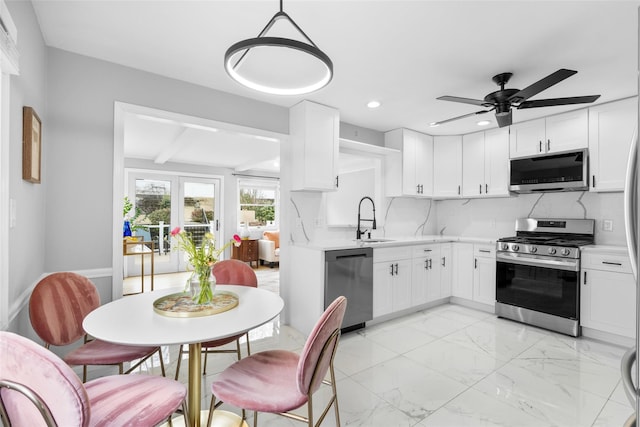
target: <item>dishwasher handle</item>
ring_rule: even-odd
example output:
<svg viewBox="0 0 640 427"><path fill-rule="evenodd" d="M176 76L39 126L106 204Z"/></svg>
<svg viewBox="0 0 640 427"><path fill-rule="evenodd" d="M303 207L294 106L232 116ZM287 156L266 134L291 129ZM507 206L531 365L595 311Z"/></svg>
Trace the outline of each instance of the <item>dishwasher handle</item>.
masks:
<svg viewBox="0 0 640 427"><path fill-rule="evenodd" d="M331 250L325 251L325 262L330 262L339 260L343 259L354 258L366 258L373 257L373 248L354 248L352 249Z"/></svg>

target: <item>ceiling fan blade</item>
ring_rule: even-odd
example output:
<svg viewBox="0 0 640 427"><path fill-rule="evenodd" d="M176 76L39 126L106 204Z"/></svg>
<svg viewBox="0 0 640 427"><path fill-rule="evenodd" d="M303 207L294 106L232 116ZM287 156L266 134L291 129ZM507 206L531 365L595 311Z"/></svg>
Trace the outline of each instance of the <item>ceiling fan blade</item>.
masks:
<svg viewBox="0 0 640 427"><path fill-rule="evenodd" d="M487 113L494 110L493 109L489 110L483 110L467 114L444 120L438 122L434 122L430 124L431 127L435 127L445 123L469 117L486 113Z"/></svg>
<svg viewBox="0 0 640 427"><path fill-rule="evenodd" d="M591 96L584 96L574 97L558 98L526 101L522 103L519 106L515 107L519 109L526 108L531 108L553 106L557 106L574 104L591 103L598 99L601 95L593 95Z"/></svg>
<svg viewBox="0 0 640 427"><path fill-rule="evenodd" d="M510 126L512 123L512 112L510 109L508 113L496 113L495 117L499 127L501 128L503 127Z"/></svg>
<svg viewBox="0 0 640 427"><path fill-rule="evenodd" d="M511 102L520 103L567 78L577 73L577 71L565 69L561 69L521 90L512 95L507 99Z"/></svg>
<svg viewBox="0 0 640 427"><path fill-rule="evenodd" d="M487 102L483 100L479 100L467 98L451 96L442 96L435 99L442 100L470 104L480 106L490 106L493 104Z"/></svg>

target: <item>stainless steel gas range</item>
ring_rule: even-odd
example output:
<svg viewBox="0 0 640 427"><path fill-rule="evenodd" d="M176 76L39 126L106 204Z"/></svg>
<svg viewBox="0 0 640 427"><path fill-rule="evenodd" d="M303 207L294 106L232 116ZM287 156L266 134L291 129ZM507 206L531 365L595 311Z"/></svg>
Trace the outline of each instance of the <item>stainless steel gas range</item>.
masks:
<svg viewBox="0 0 640 427"><path fill-rule="evenodd" d="M516 221L516 236L498 239L496 257L496 312L498 316L518 321L573 336L580 336L579 309L580 247L594 243L594 219L549 219L523 218Z"/></svg>

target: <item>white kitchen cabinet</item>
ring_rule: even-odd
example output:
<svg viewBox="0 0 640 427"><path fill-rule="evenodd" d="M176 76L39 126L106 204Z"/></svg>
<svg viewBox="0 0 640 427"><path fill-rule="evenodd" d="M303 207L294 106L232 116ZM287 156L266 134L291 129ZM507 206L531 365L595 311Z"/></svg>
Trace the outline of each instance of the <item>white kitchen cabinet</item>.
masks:
<svg viewBox="0 0 640 427"><path fill-rule="evenodd" d="M513 124L510 128L509 147L510 158L518 158L545 154L550 154L587 148L588 144L588 109L581 109L536 120Z"/></svg>
<svg viewBox="0 0 640 427"><path fill-rule="evenodd" d="M433 171L433 198L456 198L461 197L462 193L462 136L435 136L433 143L434 150Z"/></svg>
<svg viewBox="0 0 640 427"><path fill-rule="evenodd" d="M509 172L509 132L507 128L502 128L489 131L464 135L462 145L463 171L463 180L462 193L463 197L485 197L508 196Z"/></svg>
<svg viewBox="0 0 640 427"><path fill-rule="evenodd" d="M455 267L452 269L451 296L472 300L473 298L474 261L474 251L473 244L469 243L452 243L452 265Z"/></svg>
<svg viewBox="0 0 640 427"><path fill-rule="evenodd" d="M440 246L440 298L447 298L451 296L451 292L453 275L452 244L450 243L442 243Z"/></svg>
<svg viewBox="0 0 640 427"><path fill-rule="evenodd" d="M385 147L401 150L401 156L389 156L385 158L385 195L389 197L402 196L425 197L431 197L433 193L433 137L428 135L407 129L396 129L385 134Z"/></svg>
<svg viewBox="0 0 640 427"><path fill-rule="evenodd" d="M489 305L494 306L496 301L496 270L495 245L474 245L474 258L473 299L474 301Z"/></svg>
<svg viewBox="0 0 640 427"><path fill-rule="evenodd" d="M440 244L436 243L437 244L421 245L413 248L412 275L412 306L418 305L443 298L441 286Z"/></svg>
<svg viewBox="0 0 640 427"><path fill-rule="evenodd" d="M338 155L339 149L339 111L333 108L305 100L290 108L290 132L292 152L292 191L302 190L311 191L335 191L337 187Z"/></svg>
<svg viewBox="0 0 640 427"><path fill-rule="evenodd" d="M373 307L373 317L375 318L411 307L411 274L412 264L410 247L398 247L396 248L380 248L374 250Z"/></svg>
<svg viewBox="0 0 640 427"><path fill-rule="evenodd" d="M625 183L625 175L630 146L637 120L637 97L627 99L596 106L589 108L589 148L591 179L590 192L623 191Z"/></svg>
<svg viewBox="0 0 640 427"><path fill-rule="evenodd" d="M635 305L636 295L635 282L632 274L628 256L623 252L613 254L608 252L599 252L590 250L583 252L582 261L580 300L580 322L582 326L596 330L631 338L635 338Z"/></svg>

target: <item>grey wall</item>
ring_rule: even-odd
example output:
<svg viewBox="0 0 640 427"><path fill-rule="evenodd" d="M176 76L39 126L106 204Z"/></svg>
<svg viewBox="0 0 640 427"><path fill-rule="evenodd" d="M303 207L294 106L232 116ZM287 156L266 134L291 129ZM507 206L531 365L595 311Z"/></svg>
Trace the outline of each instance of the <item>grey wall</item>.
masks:
<svg viewBox="0 0 640 427"><path fill-rule="evenodd" d="M48 132L49 118L46 97L47 86L46 75L47 61L46 48L31 3L20 1L8 1L7 5L18 30L18 49L20 53L20 76L10 76L10 100L9 195L16 202L17 214L16 226L10 229L8 235L2 238L9 238L9 283L0 286L8 286L8 303L10 319L9 329L18 329L18 319L12 319L16 307L16 303L38 279L44 271L45 253L46 192L49 188L48 181L47 157L51 151ZM42 137L43 148L42 157L42 184L35 184L22 180L22 106L32 106L42 121L43 132Z"/></svg>
<svg viewBox="0 0 640 427"><path fill-rule="evenodd" d="M49 66L50 144L52 152L47 160L50 173L47 200L49 211L46 224L46 253L45 268L49 271L100 268L111 266L111 245L107 243L112 240L112 183L114 102L118 101L288 134L288 109L240 97L56 49L49 49ZM74 228L71 234L67 228L70 224Z"/></svg>

